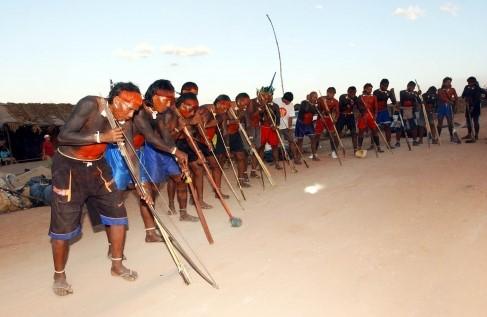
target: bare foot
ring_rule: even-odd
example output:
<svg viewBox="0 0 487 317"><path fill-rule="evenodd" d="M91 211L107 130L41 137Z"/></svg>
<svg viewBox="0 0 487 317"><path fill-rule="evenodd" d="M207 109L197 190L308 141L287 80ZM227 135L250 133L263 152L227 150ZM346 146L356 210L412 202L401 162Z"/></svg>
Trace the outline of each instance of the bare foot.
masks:
<svg viewBox="0 0 487 317"><path fill-rule="evenodd" d="M198 222L199 220L199 218L195 216L190 215L184 212L182 213L180 213L180 217L179 219L180 221L193 222Z"/></svg>
<svg viewBox="0 0 487 317"><path fill-rule="evenodd" d="M170 202L169 205L168 215L175 215L176 213L176 209L174 203L175 202Z"/></svg>
<svg viewBox="0 0 487 317"><path fill-rule="evenodd" d="M157 234L156 229L150 229L152 230L147 230L146 233L145 242L149 243L156 242L162 242L163 240L163 238L159 235Z"/></svg>
<svg viewBox="0 0 487 317"><path fill-rule="evenodd" d="M213 206L203 201L201 201L200 204L201 208L204 209L212 209L213 207Z"/></svg>
<svg viewBox="0 0 487 317"><path fill-rule="evenodd" d="M111 271L111 275L114 276L123 278L124 280L131 281L135 281L138 277L138 275L136 271L131 270L127 268L122 265L121 264L119 268L116 268L112 266Z"/></svg>
<svg viewBox="0 0 487 317"><path fill-rule="evenodd" d="M54 293L59 296L65 296L73 293L73 291L70 284L68 284L66 278L65 273L60 273L62 274L55 273L54 276L54 280L52 288Z"/></svg>
<svg viewBox="0 0 487 317"><path fill-rule="evenodd" d="M253 178L259 179L260 177L257 173L256 171L252 171L250 174L250 177Z"/></svg>
<svg viewBox="0 0 487 317"><path fill-rule="evenodd" d="M230 197L229 195L225 194L220 191L220 193L223 199L229 199ZM215 194L215 198L219 198L218 194L216 192Z"/></svg>

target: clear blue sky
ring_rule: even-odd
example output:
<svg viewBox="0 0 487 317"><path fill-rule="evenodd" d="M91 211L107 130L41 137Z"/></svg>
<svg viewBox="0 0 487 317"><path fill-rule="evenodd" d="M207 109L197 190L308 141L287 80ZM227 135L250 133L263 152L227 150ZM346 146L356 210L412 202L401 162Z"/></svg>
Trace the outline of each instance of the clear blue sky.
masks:
<svg viewBox="0 0 487 317"><path fill-rule="evenodd" d="M454 86L461 90L468 76L475 75L483 86L487 83L487 45L485 40L487 1L365 1L329 1L325 0L279 1L186 1L92 1L63 1L5 0L0 3L0 102L76 102L86 94L108 94L110 78L116 81L131 81L140 86L143 93L151 82L161 78L170 79L178 90L184 81L195 81L200 87L200 102L210 102L219 94L225 93L233 97L243 90L254 96L257 87L268 84L274 72L279 70L276 48L270 26L264 14L269 13L275 25L281 48L285 89L294 92L297 100L302 100L310 90L324 90L333 84L341 94L350 84L361 88L367 81L377 87L380 79L386 76L397 90L402 89L408 81L416 78L423 86L438 85L443 77L448 75L454 78ZM275 95L282 95L279 88Z"/></svg>

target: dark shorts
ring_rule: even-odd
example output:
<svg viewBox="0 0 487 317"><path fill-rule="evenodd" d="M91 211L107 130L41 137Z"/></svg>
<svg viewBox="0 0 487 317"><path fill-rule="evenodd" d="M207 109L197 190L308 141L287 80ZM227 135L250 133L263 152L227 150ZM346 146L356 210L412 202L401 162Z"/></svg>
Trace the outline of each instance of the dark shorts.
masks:
<svg viewBox="0 0 487 317"><path fill-rule="evenodd" d="M315 130L313 124L305 124L298 120L296 123L295 132L295 137L298 138L302 138L305 136L312 136L315 134Z"/></svg>
<svg viewBox="0 0 487 317"><path fill-rule="evenodd" d="M229 142L228 147L229 145L230 152L240 152L244 151L244 147L242 138L239 132L231 134L229 134L228 140ZM224 154L225 150L224 145L219 135L217 135L217 142L215 148L215 153L218 154Z"/></svg>
<svg viewBox="0 0 487 317"><path fill-rule="evenodd" d="M101 221L104 225L128 225L127 213L123 201L122 192L117 189L113 179L111 170L104 158L96 161L86 162L75 160L56 153L53 158L52 173L52 177L53 193L51 205L51 220L49 232L49 236L53 239L58 240L67 240L77 237L81 232L81 221L82 207L88 201L92 201L91 206L96 207L97 211L91 210L94 213L99 214Z"/></svg>
<svg viewBox="0 0 487 317"><path fill-rule="evenodd" d="M392 120L388 109L383 109L385 110L380 111L377 113L376 122L380 125L390 125Z"/></svg>
<svg viewBox="0 0 487 317"><path fill-rule="evenodd" d="M356 133L356 123L355 118L353 114L349 115L342 114L344 115L340 115L336 123L336 126L339 133L342 131L345 126L352 132L350 133Z"/></svg>
<svg viewBox="0 0 487 317"><path fill-rule="evenodd" d="M179 166L172 155L164 152L159 151L149 144L146 144L142 150L141 161L143 165L140 169L140 173L142 182L145 183L151 182L155 184L161 183L167 180L168 177L182 174L181 173L179 167Z"/></svg>
<svg viewBox="0 0 487 317"><path fill-rule="evenodd" d="M452 106L448 103L440 103L437 108L437 114L439 119L446 117L449 119L452 119Z"/></svg>
<svg viewBox="0 0 487 317"><path fill-rule="evenodd" d="M178 139L176 142L176 147L181 151L187 154L188 156L188 162L193 162L197 160L198 158L197 154L196 154L190 146L186 139ZM204 156L207 157L211 155L211 153L208 147L204 144L196 140L194 141Z"/></svg>

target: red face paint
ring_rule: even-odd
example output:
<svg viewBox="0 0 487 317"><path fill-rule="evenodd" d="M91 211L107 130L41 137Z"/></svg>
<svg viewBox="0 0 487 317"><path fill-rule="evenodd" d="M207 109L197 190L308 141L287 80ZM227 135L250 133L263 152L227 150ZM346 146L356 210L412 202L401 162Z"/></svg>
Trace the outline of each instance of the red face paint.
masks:
<svg viewBox="0 0 487 317"><path fill-rule="evenodd" d="M118 97L119 97L124 101L130 104L129 108L130 107L134 110L138 110L139 108L142 104L142 97L140 93L129 91L125 91L123 90L119 93Z"/></svg>

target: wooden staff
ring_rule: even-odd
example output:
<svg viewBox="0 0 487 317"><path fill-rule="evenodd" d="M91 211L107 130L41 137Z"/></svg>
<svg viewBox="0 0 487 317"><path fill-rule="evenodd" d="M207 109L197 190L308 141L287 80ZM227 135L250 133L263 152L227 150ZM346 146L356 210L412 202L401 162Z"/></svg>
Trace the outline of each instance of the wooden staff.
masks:
<svg viewBox="0 0 487 317"><path fill-rule="evenodd" d="M412 151L412 148L409 139L408 135L404 122L401 112L401 109L399 109L398 113L398 117L399 117L403 132L404 132L406 141L409 151ZM395 98L395 94L394 89L391 89L391 93Z"/></svg>
<svg viewBox="0 0 487 317"><path fill-rule="evenodd" d="M328 114L327 116L329 117L333 124L333 128L339 142L339 144L342 149L342 151L345 158L346 155L346 151L342 141L336 128L335 122L332 116L331 117L331 112L328 106L327 101L325 96L324 101L325 110L326 110ZM323 96L320 90L319 92L321 96ZM320 110L317 108L318 113L320 113ZM325 124L326 123L324 119L322 118Z"/></svg>
<svg viewBox="0 0 487 317"><path fill-rule="evenodd" d="M269 182L272 186L275 186L275 184L270 173L254 145L250 140L250 139L245 129L240 122L233 109L229 108L229 112L234 119L238 121L239 121L239 129L251 149L251 151L254 156L258 162L261 168Z"/></svg>
<svg viewBox="0 0 487 317"><path fill-rule="evenodd" d="M287 162L292 169L295 174L297 171L296 167L295 167L293 162L291 162L290 158L287 152L283 141L279 133L279 131L273 116L269 109L267 104L265 103L264 102L264 107L271 121L272 126L273 126L276 133L282 149L284 154L284 157ZM284 169L284 171L286 171L285 166L285 162L283 163ZM286 178L286 173L285 176Z"/></svg>
<svg viewBox="0 0 487 317"><path fill-rule="evenodd" d="M225 143L224 139L223 134L218 124L218 121L216 115L213 110L210 110L216 123L217 130L222 142L223 146L224 146L226 155L229 161L238 186L241 194L244 200L246 200L246 198L242 187L239 179L234 165L229 151L227 146Z"/></svg>
<svg viewBox="0 0 487 317"><path fill-rule="evenodd" d="M244 208L241 204L241 202L236 192L231 184L222 167L214 151L213 146L208 139L204 130L202 126L198 123L197 125L199 133L203 136L204 139L207 146L212 154L220 170L225 181L229 187L232 193L236 199L239 205L243 210Z"/></svg>
<svg viewBox="0 0 487 317"><path fill-rule="evenodd" d="M422 112L424 117L425 125L427 132L428 144L428 148L429 150L431 146L430 137L433 139L433 137L431 129L429 122L429 120L425 106L423 100L422 96L418 93L418 97L420 101ZM421 91L420 87L415 78L416 87L417 86L418 87L418 91Z"/></svg>
<svg viewBox="0 0 487 317"><path fill-rule="evenodd" d="M209 181L214 190L217 195L220 202L228 216L232 227L240 227L242 222L241 218L234 217L229 207L226 203L221 193L221 191L216 184L209 168L205 161L205 158L196 144L189 131L187 127L188 126L184 126L183 131L187 140L198 158L201 162L206 174ZM179 109L174 109L177 115L182 118L182 116L178 110Z"/></svg>
<svg viewBox="0 0 487 317"><path fill-rule="evenodd" d="M168 229L162 221L157 212L153 204L147 204L151 213L153 216L156 224L165 242L165 244L184 282L189 285L191 282L189 275L176 252L177 251L181 254L192 268L206 281L215 288L218 288L217 284L205 268L206 274L198 266L186 252L179 243L174 236ZM126 143L122 141L123 142L116 142L118 147L137 188L139 191L142 198L150 196L149 195L139 178L134 165L129 156ZM104 109L109 123L112 129L119 127L111 111L108 106L108 102L104 101L105 104ZM126 139L127 143L131 145L130 141L124 133L124 138Z"/></svg>
<svg viewBox="0 0 487 317"><path fill-rule="evenodd" d="M392 150L389 145L383 133L371 112L370 109L368 109L364 102L363 97L362 95L361 97L362 102L364 105L364 107L373 120L374 123L380 135L386 146L386 147L391 154L393 154ZM373 143L375 144L375 140Z"/></svg>

